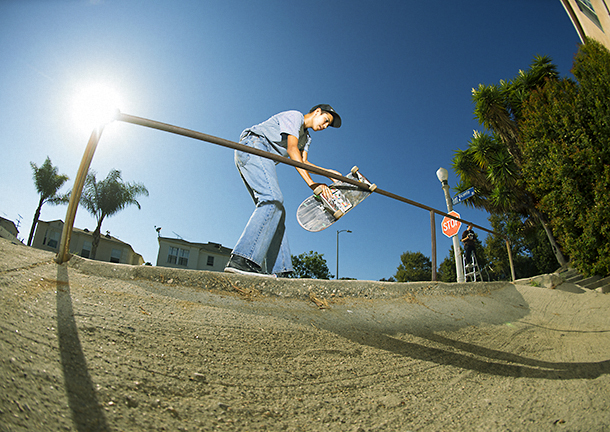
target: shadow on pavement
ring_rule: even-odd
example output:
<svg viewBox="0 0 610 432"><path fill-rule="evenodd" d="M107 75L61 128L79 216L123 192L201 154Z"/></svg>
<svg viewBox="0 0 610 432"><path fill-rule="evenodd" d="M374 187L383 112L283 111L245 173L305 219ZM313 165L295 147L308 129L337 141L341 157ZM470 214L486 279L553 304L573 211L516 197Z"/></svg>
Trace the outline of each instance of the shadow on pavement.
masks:
<svg viewBox="0 0 610 432"><path fill-rule="evenodd" d="M412 342L407 342L381 333L353 331L349 332L327 328L331 331L356 343L363 344L413 359L432 362L441 365L448 365L467 370L499 376L532 378L558 380L593 379L610 373L610 360L600 362L580 363L545 362L502 351L463 342L435 334L415 335L445 348L435 348Z"/></svg>
<svg viewBox="0 0 610 432"><path fill-rule="evenodd" d="M56 297L57 307L57 330L61 363L69 405L71 411L74 424L78 431L110 431L103 410L99 403L94 386L87 365L79 337L74 315L67 268L64 264L58 266Z"/></svg>

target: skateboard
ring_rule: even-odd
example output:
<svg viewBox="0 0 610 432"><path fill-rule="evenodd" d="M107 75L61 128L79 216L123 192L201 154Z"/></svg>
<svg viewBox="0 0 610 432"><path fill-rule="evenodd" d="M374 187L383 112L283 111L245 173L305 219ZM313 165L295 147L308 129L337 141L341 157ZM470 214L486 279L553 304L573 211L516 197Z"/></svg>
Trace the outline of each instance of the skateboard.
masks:
<svg viewBox="0 0 610 432"><path fill-rule="evenodd" d="M376 189L376 185L369 182L359 171L358 167L353 167L351 171L345 177L353 179L368 185L368 191L346 182L338 181L333 182L329 187L332 193L333 199L328 200L320 194L322 186L316 188L313 195L304 200L297 209L297 220L304 229L313 232L319 232L329 227L366 198Z"/></svg>

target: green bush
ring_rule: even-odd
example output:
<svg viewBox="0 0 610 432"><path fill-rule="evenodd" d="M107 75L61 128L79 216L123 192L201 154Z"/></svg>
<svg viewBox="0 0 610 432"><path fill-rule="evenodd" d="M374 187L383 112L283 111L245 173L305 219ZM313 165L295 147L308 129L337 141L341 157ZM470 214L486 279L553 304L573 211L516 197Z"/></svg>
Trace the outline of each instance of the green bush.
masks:
<svg viewBox="0 0 610 432"><path fill-rule="evenodd" d="M606 275L610 274L610 59L610 51L590 38L577 53L572 71L576 81L565 78L561 80L549 80L541 90L535 91L524 105L523 118L521 125L521 148L523 155L523 174L528 190L540 199L538 208L549 216L554 233L575 267L584 273Z"/></svg>

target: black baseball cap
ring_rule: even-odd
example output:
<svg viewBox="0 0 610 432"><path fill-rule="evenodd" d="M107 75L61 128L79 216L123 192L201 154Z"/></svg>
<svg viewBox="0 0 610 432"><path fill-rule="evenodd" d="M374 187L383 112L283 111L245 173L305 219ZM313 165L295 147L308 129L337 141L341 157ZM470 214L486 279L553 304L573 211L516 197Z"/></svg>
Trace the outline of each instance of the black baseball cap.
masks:
<svg viewBox="0 0 610 432"><path fill-rule="evenodd" d="M330 126L337 128L341 127L341 118L337 112L330 105L326 104L320 104L315 106L309 111L310 113L314 111L319 108L323 111L330 113L333 117L333 121Z"/></svg>

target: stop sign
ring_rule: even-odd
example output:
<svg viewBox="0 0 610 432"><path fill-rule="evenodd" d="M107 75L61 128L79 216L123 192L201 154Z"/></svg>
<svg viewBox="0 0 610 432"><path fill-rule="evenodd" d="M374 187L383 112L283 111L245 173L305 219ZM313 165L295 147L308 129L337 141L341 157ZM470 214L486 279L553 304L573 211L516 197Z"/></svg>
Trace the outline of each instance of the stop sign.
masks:
<svg viewBox="0 0 610 432"><path fill-rule="evenodd" d="M458 221L445 216L442 221L442 233L448 237L453 237L458 233L462 223ZM460 218L462 217L455 211L452 211L447 214Z"/></svg>

